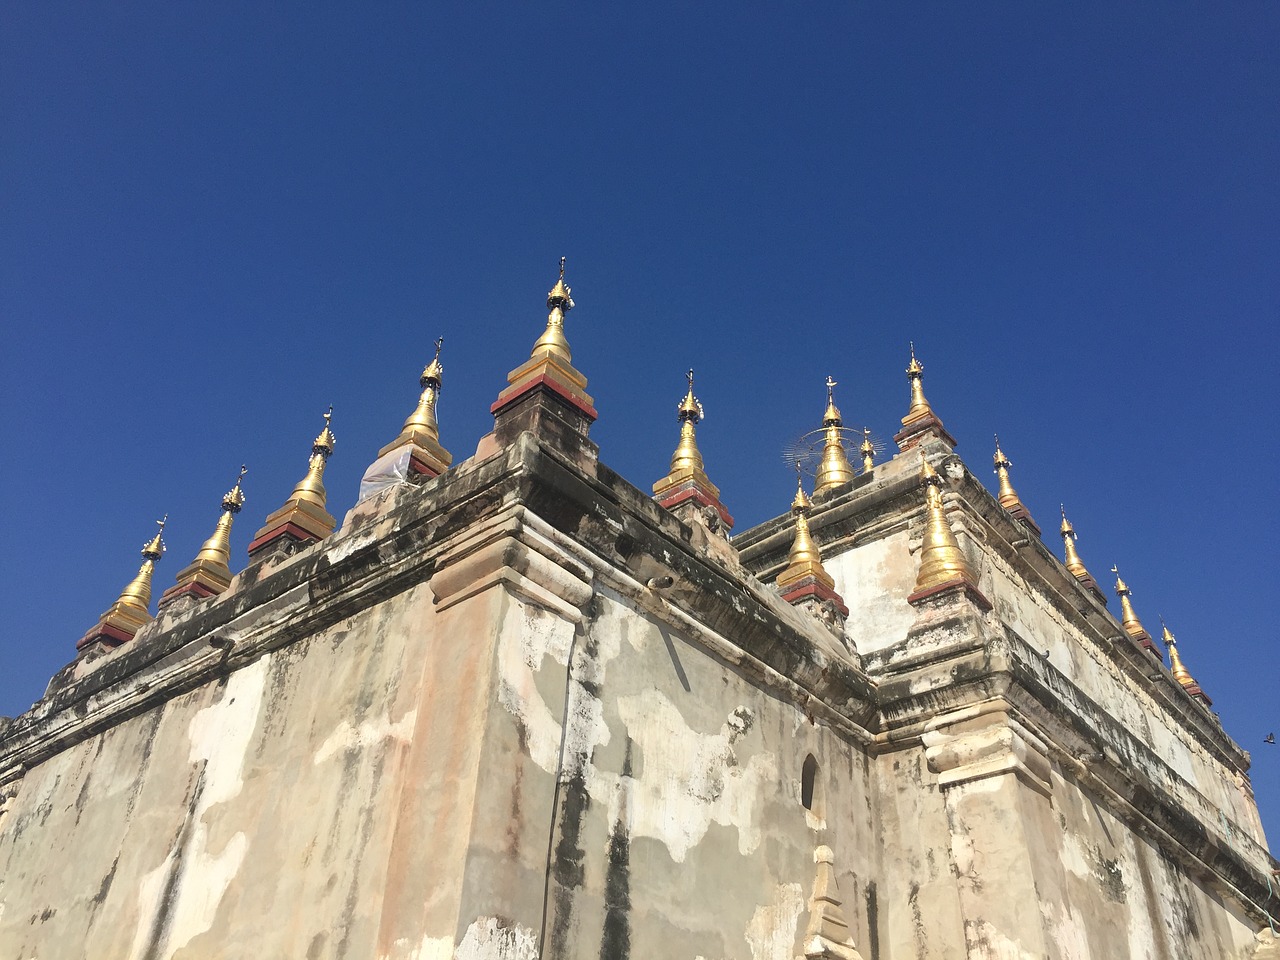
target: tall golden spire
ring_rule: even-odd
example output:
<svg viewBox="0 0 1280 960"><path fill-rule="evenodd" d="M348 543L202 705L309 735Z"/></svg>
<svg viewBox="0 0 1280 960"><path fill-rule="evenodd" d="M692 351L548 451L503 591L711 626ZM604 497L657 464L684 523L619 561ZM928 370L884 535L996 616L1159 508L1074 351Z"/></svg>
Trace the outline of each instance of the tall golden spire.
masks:
<svg viewBox="0 0 1280 960"><path fill-rule="evenodd" d="M565 282L565 257L560 257L560 277L547 296L548 316L545 329L532 348L529 359L508 374L508 387L502 390L490 409L495 418L495 431L482 441L477 452L493 452L511 442L519 433L527 431L555 440L560 447L575 436L585 441L590 424L597 418L592 399L586 392L587 378L573 367L571 352L565 334L565 314L574 307L569 286Z"/></svg>
<svg viewBox="0 0 1280 960"><path fill-rule="evenodd" d="M863 427L863 439L861 443L859 451L862 459L862 468L863 474L870 473L874 467L874 447L871 440L871 429Z"/></svg>
<svg viewBox="0 0 1280 960"><path fill-rule="evenodd" d="M926 498L925 528L920 553L920 563L915 590L916 594L953 583L964 582L976 589L977 579L946 518L941 489L941 479L927 459L922 459L921 479Z"/></svg>
<svg viewBox="0 0 1280 960"><path fill-rule="evenodd" d="M555 357L567 364L572 360L570 348L564 333L564 324L566 313L574 307L570 289L565 283L565 257L561 257L558 282L548 294L547 305L549 312L546 329L542 335L535 343L531 353L531 359L543 356Z"/></svg>
<svg viewBox="0 0 1280 960"><path fill-rule="evenodd" d="M914 345L913 340L910 344L910 361L906 371L910 388L910 404L908 412L901 421L904 427L927 417L935 416L929 403L925 397L922 385L922 376L924 368L914 353Z"/></svg>
<svg viewBox="0 0 1280 960"><path fill-rule="evenodd" d="M140 628L152 619L149 609L154 566L167 549L161 536L167 520L167 515L157 522L159 528L156 534L141 550L143 561L138 572L130 582L124 587L116 601L102 615L94 627L77 642L77 649L81 650L98 640L106 647L115 647L132 638Z"/></svg>
<svg viewBox="0 0 1280 960"><path fill-rule="evenodd" d="M251 558L256 558L270 545L282 546L287 544L292 547L322 539L332 532L336 524L335 518L326 511L327 496L323 483L323 475L328 459L335 449L336 439L331 429L333 409L331 404L328 411L324 416L325 426L313 442L306 475L300 480L287 500L281 507L269 515L263 527L257 531L247 550Z"/></svg>
<svg viewBox="0 0 1280 960"><path fill-rule="evenodd" d="M204 543L193 561L178 574L175 585L166 590L159 602L164 605L188 593L198 599L222 593L229 587L232 577L229 567L230 553L230 534L235 515L242 509L245 499L241 486L248 467L242 465L234 486L221 501L222 511L213 533Z"/></svg>
<svg viewBox="0 0 1280 960"><path fill-rule="evenodd" d="M1096 597L1106 606L1107 600L1105 595L1083 563L1077 551L1076 544L1077 535L1072 524L1065 515L1065 506L1060 504L1062 520L1060 530L1064 545L1064 564L1069 572Z"/></svg>
<svg viewBox="0 0 1280 960"><path fill-rule="evenodd" d="M994 470L999 479L998 500L1002 507L1014 518L1030 529L1039 537L1040 529L1012 486L1009 477L1009 470L1013 465L1001 449L998 435L995 435L995 453L993 458Z"/></svg>
<svg viewBox="0 0 1280 960"><path fill-rule="evenodd" d="M439 476L452 462L452 455L440 444L437 407L442 384L443 368L439 358L444 340L442 336L435 341L435 354L420 376L421 393L418 405L406 420L399 435L391 442L379 450L379 458L407 447L411 453L410 467L413 472L430 477Z"/></svg>
<svg viewBox="0 0 1280 960"><path fill-rule="evenodd" d="M903 452L932 436L942 440L952 447L956 446L955 439L949 434L925 397L922 384L923 365L915 355L913 341L910 345L910 361L906 371L910 388L910 404L908 412L902 419L902 429L894 438Z"/></svg>
<svg viewBox="0 0 1280 960"><path fill-rule="evenodd" d="M671 459L668 474L653 484L654 499L669 510L688 501L695 501L699 506L715 508L722 524L732 528L733 520L719 500L720 491L709 479L705 471L703 459L696 442L696 427L705 417L703 405L694 392L694 371L691 367L686 373L687 393L677 406L677 418L680 425L680 438Z"/></svg>
<svg viewBox="0 0 1280 960"><path fill-rule="evenodd" d="M840 485L851 481L854 477L854 472L845 450L842 437L842 418L840 412L834 403L833 390L838 383L829 375L826 380L828 403L823 417L824 439L823 453L816 477L815 494L823 493Z"/></svg>
<svg viewBox="0 0 1280 960"><path fill-rule="evenodd" d="M805 493L802 480L797 469L797 490L791 505L795 526L795 534L789 553L789 564L777 578L778 587L785 589L804 577L811 576L828 588L833 587L834 581L822 565L820 550L812 539L807 515L811 507L811 501Z"/></svg>
<svg viewBox="0 0 1280 960"><path fill-rule="evenodd" d="M811 534L808 518L811 502L804 490L799 463L796 463L797 490L791 505L791 511L794 517L795 532L786 567L777 577L776 584L784 600L796 606L807 608L838 634L842 633L844 618L848 616L848 609L840 596L834 589L834 580L823 565L819 548Z"/></svg>
<svg viewBox="0 0 1280 960"><path fill-rule="evenodd" d="M1110 571L1116 575L1116 580L1114 588L1121 601L1121 624L1127 635L1136 641L1155 657L1163 662L1163 657L1135 613L1131 600L1131 590L1119 575L1117 566L1113 565Z"/></svg>
<svg viewBox="0 0 1280 960"><path fill-rule="evenodd" d="M1162 638L1169 654L1171 673L1186 692L1208 704L1212 703L1184 665L1177 649L1177 640L1161 616Z"/></svg>

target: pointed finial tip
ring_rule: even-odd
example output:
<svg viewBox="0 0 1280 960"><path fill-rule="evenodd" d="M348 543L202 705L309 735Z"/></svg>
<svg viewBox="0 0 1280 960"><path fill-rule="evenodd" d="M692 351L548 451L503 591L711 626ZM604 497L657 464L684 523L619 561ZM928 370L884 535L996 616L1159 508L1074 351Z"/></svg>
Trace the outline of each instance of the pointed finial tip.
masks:
<svg viewBox="0 0 1280 960"><path fill-rule="evenodd" d="M561 256L559 260L559 277L563 280L565 272L566 258L565 256Z"/></svg>

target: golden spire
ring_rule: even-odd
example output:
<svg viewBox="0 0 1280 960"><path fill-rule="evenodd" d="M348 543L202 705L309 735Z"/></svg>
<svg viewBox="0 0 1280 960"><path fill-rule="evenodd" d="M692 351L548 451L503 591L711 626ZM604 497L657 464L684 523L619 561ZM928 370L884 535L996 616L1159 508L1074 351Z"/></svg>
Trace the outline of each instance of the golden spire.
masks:
<svg viewBox="0 0 1280 960"><path fill-rule="evenodd" d="M433 359L424 369L420 379L422 391L418 405L412 414L405 420L401 433L391 447L398 446L402 442L419 440L425 438L435 441L439 440L439 427L436 411L442 380L443 369L439 359L444 337L439 337L435 342L435 353Z"/></svg>
<svg viewBox="0 0 1280 960"><path fill-rule="evenodd" d="M133 637L141 627L152 619L149 609L154 565L163 555L166 549L162 536L167 519L167 514L157 522L159 528L154 537L142 548L141 555L143 560L138 572L122 590L116 601L102 614L97 623L77 644L77 649L82 649L96 640L100 640L108 646L116 646Z"/></svg>
<svg viewBox="0 0 1280 960"><path fill-rule="evenodd" d="M911 425L924 418L935 416L923 392L922 381L923 366L917 358L914 352L914 345L913 340L910 344L910 362L906 370L910 386L910 396L911 402L907 415L901 420L904 427Z"/></svg>
<svg viewBox="0 0 1280 960"><path fill-rule="evenodd" d="M994 470L999 480L998 499L1001 505L1008 511L1023 506L1009 479L1009 470L1012 464L1002 450L999 442L998 435L995 435L995 453L993 458Z"/></svg>
<svg viewBox="0 0 1280 960"><path fill-rule="evenodd" d="M1079 557L1075 543L1077 536L1072 525L1065 515L1065 506L1060 504L1062 519L1060 531L1064 544L1065 567L1078 579L1092 581L1092 577Z"/></svg>
<svg viewBox="0 0 1280 960"><path fill-rule="evenodd" d="M565 283L564 277L566 258L561 256L559 278L556 284L548 294L547 304L549 311L546 329L540 338L535 342L531 355L531 359L547 356L552 356L571 364L571 352L564 334L564 323L565 315L574 305L570 295L570 289Z"/></svg>
<svg viewBox="0 0 1280 960"><path fill-rule="evenodd" d="M1116 575L1115 592L1120 597L1122 610L1122 625L1128 635L1140 641L1146 638L1146 642L1150 644L1149 635L1142 625L1135 612L1130 598L1131 592L1128 586L1119 575L1117 566L1113 566L1110 571Z"/></svg>
<svg viewBox="0 0 1280 960"><path fill-rule="evenodd" d="M855 475L844 448L842 437L842 420L840 412L834 403L833 389L838 383L829 375L826 380L828 403L823 419L824 435L824 447L821 461L816 475L815 494L820 493L852 480Z"/></svg>
<svg viewBox="0 0 1280 960"><path fill-rule="evenodd" d="M871 429L863 427L863 439L859 450L862 460L862 468L864 474L871 472L874 466L874 448L870 438L871 436Z"/></svg>
<svg viewBox="0 0 1280 960"><path fill-rule="evenodd" d="M326 505L327 496L323 483L323 475L328 458L334 451L336 439L330 428L333 408L331 404L324 418L325 426L313 442L307 473L296 486L288 499L292 502L307 502L322 508Z"/></svg>
<svg viewBox="0 0 1280 960"><path fill-rule="evenodd" d="M222 499L222 511L213 533L204 543L192 563L179 572L174 586L165 591L160 600L162 605L188 593L201 598L221 593L229 587L232 576L229 569L230 551L230 534L235 515L239 513L245 501L241 485L248 468L242 465L234 486Z"/></svg>
<svg viewBox="0 0 1280 960"><path fill-rule="evenodd" d="M941 491L941 479L927 459L922 459L921 479L926 495L926 523L920 553L921 561L916 583L916 593L962 580L976 587L976 578L946 518Z"/></svg>
<svg viewBox="0 0 1280 960"><path fill-rule="evenodd" d="M269 515L263 527L256 532L248 548L249 557L254 558L269 545L283 539L292 545L308 543L328 536L335 529L336 521L325 509L327 497L323 482L323 475L328 459L335 449L336 439L331 429L333 409L332 404L324 416L325 426L313 442L306 475L299 481L284 504Z"/></svg>
<svg viewBox="0 0 1280 960"><path fill-rule="evenodd" d="M1163 617L1160 617L1163 630L1163 640L1168 650L1171 666L1171 671L1176 680L1185 688L1199 687L1197 683L1182 662L1176 646L1177 640L1165 623Z"/></svg>
<svg viewBox="0 0 1280 960"><path fill-rule="evenodd" d="M680 440L670 462L670 470L673 475L678 471L702 471L704 467L703 460L696 443L695 427L704 417L703 406L694 393L694 372L691 367L687 373L688 389L686 395L677 408L678 420L681 425Z"/></svg>
<svg viewBox="0 0 1280 960"><path fill-rule="evenodd" d="M791 505L795 520L795 536L789 552L789 561L787 566L777 578L778 587L785 589L806 577L812 577L829 591L834 585L834 580L822 565L820 551L811 535L807 515L812 503L803 488L800 467L797 462L797 490Z"/></svg>
<svg viewBox="0 0 1280 960"><path fill-rule="evenodd" d="M405 421L401 431L393 441L379 450L379 458L403 447L410 447L412 453L411 466L414 471L433 478L443 472L452 463L452 455L440 445L437 407L442 384L443 369L440 358L444 337L435 340L435 352L433 358L424 369L420 377L421 394L417 407Z"/></svg>

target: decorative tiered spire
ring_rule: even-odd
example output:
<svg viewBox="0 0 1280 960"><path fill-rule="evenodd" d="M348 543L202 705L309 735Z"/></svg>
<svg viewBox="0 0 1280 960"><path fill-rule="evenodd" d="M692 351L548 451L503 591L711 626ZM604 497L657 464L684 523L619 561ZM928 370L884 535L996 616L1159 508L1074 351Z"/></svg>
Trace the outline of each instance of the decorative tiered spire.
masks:
<svg viewBox="0 0 1280 960"><path fill-rule="evenodd" d="M1064 544L1064 562L1067 569L1074 577L1106 606L1107 598L1079 557L1075 543L1077 535L1072 525L1066 516L1064 505L1060 505L1062 520L1060 531Z"/></svg>
<svg viewBox="0 0 1280 960"><path fill-rule="evenodd" d="M942 480L927 459L922 459L921 481L925 491L926 505L925 527L920 552L920 563L915 590L908 600L913 602L950 586L965 586L980 597L977 587L977 579L946 518L941 489Z"/></svg>
<svg viewBox="0 0 1280 960"><path fill-rule="evenodd" d="M820 615L823 601L830 601L839 615L841 626L849 611L839 594L834 591L834 580L823 566L819 548L812 538L808 518L811 502L804 490L799 465L797 463L797 490L791 505L795 526L795 532L786 567L777 577L776 584L784 599L795 605L809 607L815 615Z"/></svg>
<svg viewBox="0 0 1280 960"><path fill-rule="evenodd" d="M722 523L726 529L732 527L733 519L720 501L720 491L706 475L702 456L696 443L696 427L705 417L703 405L694 394L694 370L687 371L687 393L677 406L677 418L680 425L680 439L671 459L668 474L653 484L654 499L664 508L673 509L682 504L695 504L700 508L712 508L719 520L713 525L717 530Z"/></svg>
<svg viewBox="0 0 1280 960"><path fill-rule="evenodd" d="M154 565L163 555L166 549L162 536L167 519L167 514L157 522L159 528L156 534L141 550L143 561L135 577L124 587L116 601L101 616L95 626L77 642L77 650L83 650L96 642L107 648L113 648L131 639L141 627L152 619L149 609Z"/></svg>
<svg viewBox="0 0 1280 960"><path fill-rule="evenodd" d="M854 479L854 472L845 450L842 437L842 418L840 412L834 403L833 390L838 383L829 375L826 380L828 403L823 419L824 437L824 446L821 461L816 475L815 494L822 494Z"/></svg>
<svg viewBox="0 0 1280 960"><path fill-rule="evenodd" d="M1128 586L1119 575L1117 566L1113 566L1110 571L1116 575L1116 580L1114 588L1121 601L1121 623L1127 635L1139 644L1157 659L1163 662L1163 656L1146 630L1141 623L1135 612L1130 598L1131 592Z"/></svg>
<svg viewBox="0 0 1280 960"><path fill-rule="evenodd" d="M1213 703L1203 691L1183 664L1177 649L1177 640L1161 616L1162 638L1169 654L1171 673L1178 682L1188 694L1199 700L1207 706Z"/></svg>
<svg viewBox="0 0 1280 960"><path fill-rule="evenodd" d="M916 358L913 341L910 345L910 361L906 371L910 387L910 408L902 420L902 429L894 438L901 450L906 450L926 440L933 438L942 440L952 448L956 447L956 441L947 431L925 397L922 384L923 364Z"/></svg>
<svg viewBox="0 0 1280 960"><path fill-rule="evenodd" d="M528 360L507 375L507 386L488 410L494 415L493 443L499 447L510 442L525 429L560 443L573 442L572 436L563 432L566 428L577 435L579 445L595 420L596 412L586 388L586 378L572 367L572 356L564 331L564 315L574 307L570 289L564 281L564 257L561 257L561 272L556 283L547 295L547 328L534 344ZM485 442L481 442L480 451L489 449Z"/></svg>
<svg viewBox="0 0 1280 960"><path fill-rule="evenodd" d="M1040 536L1040 529L1012 486L1009 477L1009 471L1013 464L1002 451L997 434L995 438L994 470L999 479L998 498L1000 504L1012 517L1034 532L1036 536Z"/></svg>
<svg viewBox="0 0 1280 960"><path fill-rule="evenodd" d="M857 949L842 909L842 900L838 895L838 886L835 874L833 853L830 847L823 845L815 848L816 875L809 903L809 916L803 940L803 957L815 960L863 960Z"/></svg>
<svg viewBox="0 0 1280 960"><path fill-rule="evenodd" d="M862 460L862 471L864 475L871 472L874 467L874 455L875 451L871 439L871 429L863 427L863 438L859 450Z"/></svg>
<svg viewBox="0 0 1280 960"><path fill-rule="evenodd" d="M165 591L160 600L162 606L186 595L199 599L223 593L229 586L232 578L229 568L230 552L230 534L235 515L241 511L245 500L241 485L248 468L242 465L234 486L223 498L221 504L222 511L213 533L204 543L193 561L178 574L175 585Z"/></svg>
<svg viewBox="0 0 1280 960"><path fill-rule="evenodd" d="M331 429L332 407L324 416L325 426L313 442L306 475L298 483L284 505L269 515L264 525L256 534L248 549L251 558L256 558L268 549L288 547L290 552L299 545L322 539L333 531L337 521L325 510L327 497L323 482L323 475L328 459L335 449L336 439Z"/></svg>
<svg viewBox="0 0 1280 960"><path fill-rule="evenodd" d="M401 453L407 450L410 454L409 468L412 472L430 478L440 475L452 462L452 456L441 444L439 438L439 425L436 411L442 384L443 369L440 359L443 337L435 340L435 356L424 369L420 379L421 392L418 405L406 420L399 435L379 451L379 459L394 453Z"/></svg>

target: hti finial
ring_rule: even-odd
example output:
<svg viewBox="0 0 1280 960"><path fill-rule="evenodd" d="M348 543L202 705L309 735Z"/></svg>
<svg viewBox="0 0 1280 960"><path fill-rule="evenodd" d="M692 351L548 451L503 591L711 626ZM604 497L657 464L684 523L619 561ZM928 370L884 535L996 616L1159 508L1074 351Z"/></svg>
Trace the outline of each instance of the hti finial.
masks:
<svg viewBox="0 0 1280 960"><path fill-rule="evenodd" d="M327 412L323 416L327 430L331 425L331 421L333 414L333 405L330 404Z"/></svg>
<svg viewBox="0 0 1280 960"><path fill-rule="evenodd" d="M224 496L222 503L223 511L231 513L238 513L245 502L245 497L241 488L242 481L247 472L247 466L242 464L233 488Z"/></svg>
<svg viewBox="0 0 1280 960"><path fill-rule="evenodd" d="M566 257L562 256L559 261L559 277L562 282L565 274Z"/></svg>
<svg viewBox="0 0 1280 960"><path fill-rule="evenodd" d="M690 392L692 392L694 385L694 369L690 368L687 372L686 376Z"/></svg>
<svg viewBox="0 0 1280 960"><path fill-rule="evenodd" d="M440 355L444 338L441 336L434 341L435 347L434 359L438 359Z"/></svg>
<svg viewBox="0 0 1280 960"><path fill-rule="evenodd" d="M829 374L826 379L826 384L828 392L828 399L829 403L833 402L833 387L839 384Z"/></svg>

